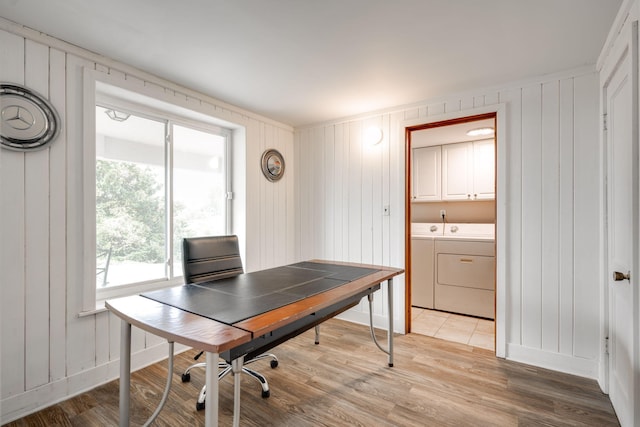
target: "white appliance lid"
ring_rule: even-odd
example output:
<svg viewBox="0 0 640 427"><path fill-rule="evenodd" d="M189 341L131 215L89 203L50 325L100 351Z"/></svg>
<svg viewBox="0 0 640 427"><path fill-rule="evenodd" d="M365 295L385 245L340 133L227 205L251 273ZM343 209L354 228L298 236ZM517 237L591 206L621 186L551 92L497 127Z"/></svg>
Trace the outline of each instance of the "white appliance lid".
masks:
<svg viewBox="0 0 640 427"><path fill-rule="evenodd" d="M493 238L495 235L495 225L491 223L487 224L482 224L456 223L446 224L444 231L444 235L459 236L470 236L489 237Z"/></svg>
<svg viewBox="0 0 640 427"><path fill-rule="evenodd" d="M411 223L411 235L423 235L427 236L438 235L443 235L443 223Z"/></svg>

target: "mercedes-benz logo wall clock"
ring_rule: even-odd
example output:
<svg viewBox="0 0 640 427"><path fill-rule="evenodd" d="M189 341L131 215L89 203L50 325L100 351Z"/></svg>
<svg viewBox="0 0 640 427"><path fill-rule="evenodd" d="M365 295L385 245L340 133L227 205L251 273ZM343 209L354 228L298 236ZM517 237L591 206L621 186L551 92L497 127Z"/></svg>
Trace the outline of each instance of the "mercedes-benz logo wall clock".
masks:
<svg viewBox="0 0 640 427"><path fill-rule="evenodd" d="M59 118L55 110L48 100L36 92L20 85L4 83L0 83L0 143L3 148L20 151L31 151L44 148L58 135L60 127Z"/></svg>
<svg viewBox="0 0 640 427"><path fill-rule="evenodd" d="M282 178L285 168L285 163L283 157L281 153L274 149L268 149L263 153L261 161L262 171L264 175L269 181L273 182L277 181Z"/></svg>

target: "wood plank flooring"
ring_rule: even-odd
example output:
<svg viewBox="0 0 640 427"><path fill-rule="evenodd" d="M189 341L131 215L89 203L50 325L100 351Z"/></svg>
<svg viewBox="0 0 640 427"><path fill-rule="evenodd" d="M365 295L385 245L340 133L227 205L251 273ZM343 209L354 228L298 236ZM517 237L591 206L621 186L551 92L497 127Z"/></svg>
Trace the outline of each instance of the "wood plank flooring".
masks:
<svg viewBox="0 0 640 427"><path fill-rule="evenodd" d="M264 361L252 365L268 377L272 396L263 400L258 383L243 375L241 426L583 426L619 426L608 397L601 392L595 381L498 359L491 351L415 334L395 337L395 367L387 368L386 357L371 341L367 327L333 319L322 325L320 345L314 345L312 330L274 349L281 363L274 371ZM118 422L118 380L6 425L11 427L24 426L115 426ZM191 362L195 351L188 351L176 357L173 387L167 403L154 426L204 426L204 411L196 412L195 403L199 389L204 381L204 370L194 370L191 383L181 383L180 374ZM132 425L141 425L154 410L163 392L167 369L164 361L132 374ZM232 378L226 378L221 385L220 408L220 425L227 426L232 422ZM379 332L379 339L384 343L384 332Z"/></svg>

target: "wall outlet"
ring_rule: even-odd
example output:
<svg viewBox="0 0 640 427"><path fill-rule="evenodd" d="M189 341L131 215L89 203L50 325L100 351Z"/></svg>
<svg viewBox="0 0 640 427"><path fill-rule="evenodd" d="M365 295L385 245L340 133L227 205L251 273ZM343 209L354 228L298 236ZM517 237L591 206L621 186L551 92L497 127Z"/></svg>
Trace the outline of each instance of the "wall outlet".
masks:
<svg viewBox="0 0 640 427"><path fill-rule="evenodd" d="M446 215L446 211L445 209L441 209L440 212L440 217L444 219Z"/></svg>

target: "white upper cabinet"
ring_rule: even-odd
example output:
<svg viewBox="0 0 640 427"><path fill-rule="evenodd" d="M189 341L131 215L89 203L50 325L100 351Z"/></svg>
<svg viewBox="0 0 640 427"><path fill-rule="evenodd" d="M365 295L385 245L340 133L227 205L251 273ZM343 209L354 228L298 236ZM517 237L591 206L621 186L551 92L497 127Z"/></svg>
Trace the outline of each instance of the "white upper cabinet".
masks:
<svg viewBox="0 0 640 427"><path fill-rule="evenodd" d="M431 147L418 148L413 150L412 199L416 201L434 201L441 200L441 146L433 146Z"/></svg>
<svg viewBox="0 0 640 427"><path fill-rule="evenodd" d="M495 198L495 145L493 140L473 141L473 199L478 200L486 200Z"/></svg>
<svg viewBox="0 0 640 427"><path fill-rule="evenodd" d="M422 148L413 149L412 197L414 201L467 200L491 200L495 198L495 147L493 139L478 141L449 144Z"/></svg>
<svg viewBox="0 0 640 427"><path fill-rule="evenodd" d="M473 174L472 171L473 164L472 157L472 148L469 143L464 143L448 144L442 146L442 189L443 200L464 200L471 199L471 190L473 186L472 179Z"/></svg>

